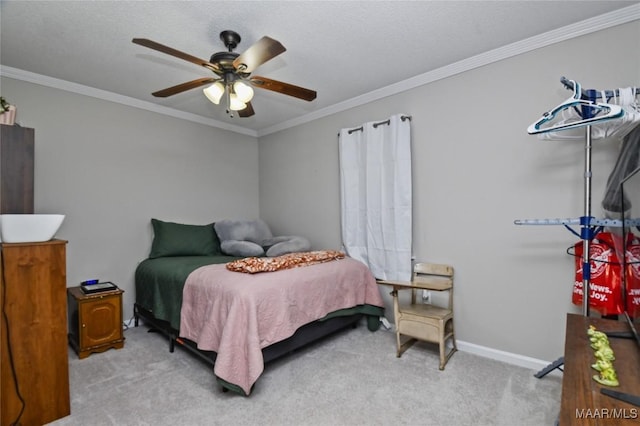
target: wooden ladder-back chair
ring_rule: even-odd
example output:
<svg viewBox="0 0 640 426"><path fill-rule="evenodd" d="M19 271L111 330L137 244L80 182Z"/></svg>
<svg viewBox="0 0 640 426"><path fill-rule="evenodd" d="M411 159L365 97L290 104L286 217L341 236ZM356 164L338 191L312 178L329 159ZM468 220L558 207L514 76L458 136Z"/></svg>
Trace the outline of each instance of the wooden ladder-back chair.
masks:
<svg viewBox="0 0 640 426"><path fill-rule="evenodd" d="M393 298L397 341L397 358L418 340L439 344L440 360L439 369L443 370L448 360L457 349L455 339L453 317L453 267L448 265L429 263L417 263L414 267L412 282L408 283L383 281L379 283L394 286L391 294ZM425 290L432 292L448 292L448 303L444 306L436 306L431 299L428 303L423 303L419 293ZM399 290L411 290L411 303L402 303L399 299ZM451 339L452 346L447 352L446 343ZM408 340L403 343L401 341L401 335L408 336Z"/></svg>

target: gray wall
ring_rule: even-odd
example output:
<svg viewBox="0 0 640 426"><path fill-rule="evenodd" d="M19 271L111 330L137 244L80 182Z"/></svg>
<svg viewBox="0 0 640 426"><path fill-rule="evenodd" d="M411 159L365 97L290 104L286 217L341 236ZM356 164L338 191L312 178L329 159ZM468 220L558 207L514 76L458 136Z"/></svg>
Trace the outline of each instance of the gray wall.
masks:
<svg viewBox="0 0 640 426"><path fill-rule="evenodd" d="M581 82L585 88L617 88L640 84L640 22L636 21L510 58L293 128L259 138L261 216L278 232L308 235L316 248L340 248L339 176L337 134L341 128L352 128L371 120L383 120L398 112L412 115L414 218L414 251L417 259L451 263L456 268L455 322L459 339L471 346L477 345L541 360L553 360L563 354L566 312L581 312L570 303L574 277L573 259L564 250L578 239L561 226L514 226L514 219L580 217L583 213L584 142L541 141L525 132L529 125L572 94L558 82L563 75ZM617 156L618 142L597 141L593 150L593 214L601 217L600 203L605 183ZM392 313L388 292L384 290L390 319Z"/></svg>
<svg viewBox="0 0 640 426"><path fill-rule="evenodd" d="M82 280L93 278L112 281L124 289L124 320L131 318L135 293L133 279L136 264L148 255L152 239L151 218L202 225L224 218L259 216L257 139L171 117L81 95L2 77L2 95L18 107L17 119L24 127L35 127L35 213L61 213L67 216L56 236L68 240L67 255L68 286L78 285Z"/></svg>

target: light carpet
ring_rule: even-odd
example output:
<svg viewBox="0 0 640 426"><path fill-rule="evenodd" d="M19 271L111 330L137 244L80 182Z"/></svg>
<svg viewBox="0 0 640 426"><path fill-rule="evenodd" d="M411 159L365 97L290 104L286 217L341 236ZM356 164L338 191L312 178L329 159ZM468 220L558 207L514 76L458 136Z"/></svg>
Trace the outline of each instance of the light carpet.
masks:
<svg viewBox="0 0 640 426"><path fill-rule="evenodd" d="M395 333L382 330L372 333L364 325L338 333L281 359L268 364L249 397L221 391L213 376L211 367L182 348L169 353L167 339L142 325L126 330L125 348L94 354L80 361L72 350L69 355L71 399L71 415L56 421L51 425L380 425L553 425L559 412L561 392L561 377L552 375L537 380L534 371L459 351L452 356L444 371L439 371L437 346L419 342L399 358L395 357Z"/></svg>

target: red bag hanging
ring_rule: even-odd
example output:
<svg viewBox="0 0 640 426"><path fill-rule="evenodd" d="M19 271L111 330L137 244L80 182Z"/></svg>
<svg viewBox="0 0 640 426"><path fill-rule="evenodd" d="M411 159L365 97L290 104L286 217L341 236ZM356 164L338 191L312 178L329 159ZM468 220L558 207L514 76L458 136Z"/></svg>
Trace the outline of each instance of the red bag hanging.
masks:
<svg viewBox="0 0 640 426"><path fill-rule="evenodd" d="M590 264L589 297L589 307L603 315L617 315L623 312L621 284L621 266L614 247L614 236L606 232L597 233L597 238L590 242L589 253ZM572 304L583 306L583 279L582 266L583 242L579 241L574 247L576 273L572 299Z"/></svg>
<svg viewBox="0 0 640 426"><path fill-rule="evenodd" d="M635 318L640 317L640 241L632 235L632 240L628 243L626 253L626 275L627 297L626 303L627 307L627 311L630 317Z"/></svg>

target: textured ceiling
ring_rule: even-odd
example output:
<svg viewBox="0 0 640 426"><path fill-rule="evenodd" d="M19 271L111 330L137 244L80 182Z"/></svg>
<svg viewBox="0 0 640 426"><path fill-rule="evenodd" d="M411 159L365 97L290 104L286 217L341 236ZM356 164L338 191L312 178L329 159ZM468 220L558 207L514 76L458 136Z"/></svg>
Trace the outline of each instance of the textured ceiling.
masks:
<svg viewBox="0 0 640 426"><path fill-rule="evenodd" d="M367 94L374 91L485 52L634 4L639 1L324 1L1 1L0 6L0 65L114 93L259 132ZM317 100L307 102L258 88L252 103L257 114L249 118L228 118L223 108L207 101L199 88L164 99L151 97L151 92L212 74L204 68L132 43L132 37L148 38L206 60L213 53L226 50L218 35L227 28L238 32L243 38L236 51L241 52L265 35L280 41L288 50L258 68L254 74L317 90Z"/></svg>

